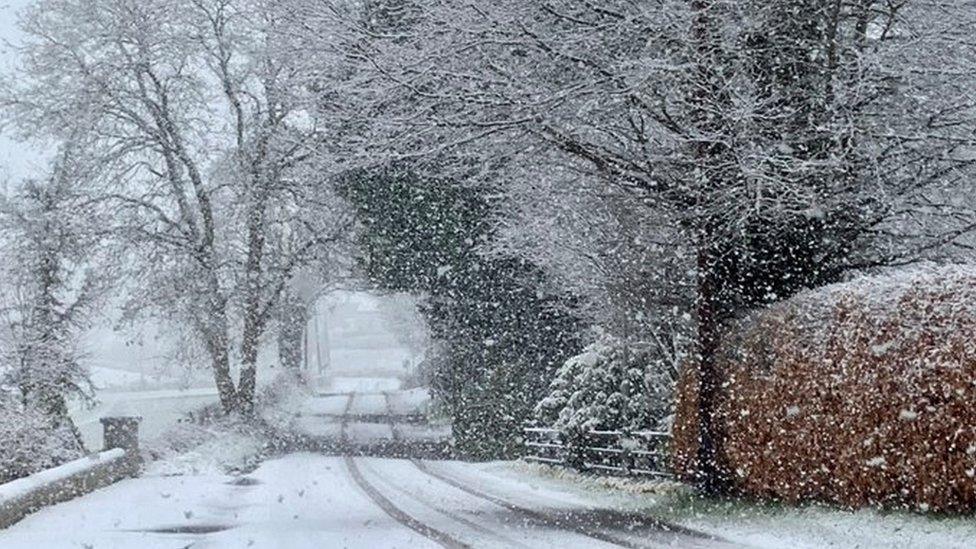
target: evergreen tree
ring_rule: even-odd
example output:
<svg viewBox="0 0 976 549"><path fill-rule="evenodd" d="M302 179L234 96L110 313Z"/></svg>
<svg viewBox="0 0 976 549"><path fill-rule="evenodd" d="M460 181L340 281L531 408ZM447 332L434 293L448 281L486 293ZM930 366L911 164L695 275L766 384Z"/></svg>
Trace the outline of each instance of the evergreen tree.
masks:
<svg viewBox="0 0 976 549"><path fill-rule="evenodd" d="M441 342L442 352L433 357L432 386L452 417L457 449L466 454L481 457L512 455L517 449L522 425L545 390L556 368L576 349L577 322L561 305L568 296L548 296L545 278L539 269L522 259L484 255L480 250L494 238L492 219L494 203L489 189L468 187L452 181L425 180L415 170L389 168L349 175L344 187L347 198L356 206L363 227L361 264L371 280L384 289L420 293L427 297L421 311L429 323L433 338Z"/></svg>

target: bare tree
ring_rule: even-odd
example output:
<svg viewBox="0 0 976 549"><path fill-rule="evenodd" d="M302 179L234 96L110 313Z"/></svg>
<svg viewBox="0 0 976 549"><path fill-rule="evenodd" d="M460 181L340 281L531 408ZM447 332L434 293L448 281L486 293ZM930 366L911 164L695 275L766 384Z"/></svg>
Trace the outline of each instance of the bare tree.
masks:
<svg viewBox="0 0 976 549"><path fill-rule="evenodd" d="M319 145L327 136L315 118L308 116L311 99L303 57L288 55L274 2L240 0L201 1L197 0L39 0L26 12L21 25L28 38L22 49L24 69L4 85L3 97L6 119L28 134L62 136L68 127L84 130L73 138L102 168L103 176L86 187L117 206L118 235L129 244L139 285L130 306L193 325L198 340L209 356L223 409L248 413L253 405L259 347L291 278L299 269L328 260L332 244L342 238L349 222L323 180L328 164ZM236 383L231 374L234 357L239 357L240 373Z"/></svg>

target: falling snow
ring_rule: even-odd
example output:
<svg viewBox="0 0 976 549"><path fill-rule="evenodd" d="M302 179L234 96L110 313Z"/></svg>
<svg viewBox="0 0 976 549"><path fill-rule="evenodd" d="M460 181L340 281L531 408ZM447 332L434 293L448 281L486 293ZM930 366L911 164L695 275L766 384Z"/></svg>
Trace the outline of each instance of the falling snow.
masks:
<svg viewBox="0 0 976 549"><path fill-rule="evenodd" d="M976 338L976 0L661 0L497 0L471 3L448 0L15 0L0 9L0 273L0 547L410 547L792 546L967 547L976 537Z"/></svg>

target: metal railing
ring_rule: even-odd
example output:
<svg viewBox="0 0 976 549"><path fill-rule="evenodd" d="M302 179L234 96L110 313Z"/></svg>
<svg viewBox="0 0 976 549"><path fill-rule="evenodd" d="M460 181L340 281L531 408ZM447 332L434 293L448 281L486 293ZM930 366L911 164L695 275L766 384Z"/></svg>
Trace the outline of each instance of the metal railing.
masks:
<svg viewBox="0 0 976 549"><path fill-rule="evenodd" d="M654 431L643 431L631 432L596 430L579 433L569 433L546 427L528 426L523 429L524 444L526 452L524 457L527 461L568 467L578 470L625 476L642 476L670 478L670 433Z"/></svg>

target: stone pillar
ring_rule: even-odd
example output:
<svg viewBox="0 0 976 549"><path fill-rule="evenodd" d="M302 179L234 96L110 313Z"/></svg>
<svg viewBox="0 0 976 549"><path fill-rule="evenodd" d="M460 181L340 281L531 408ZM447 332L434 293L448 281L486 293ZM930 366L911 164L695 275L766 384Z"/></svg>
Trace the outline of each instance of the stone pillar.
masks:
<svg viewBox="0 0 976 549"><path fill-rule="evenodd" d="M108 450L116 448L120 448L131 453L138 453L139 449L138 428L142 418L137 416L118 416L114 417L104 417L99 419L103 426L103 450Z"/></svg>
<svg viewBox="0 0 976 549"><path fill-rule="evenodd" d="M100 418L103 428L103 451L118 448L125 450L126 457L121 463L121 473L127 476L137 476L141 469L142 461L139 446L138 428L142 418L138 416L117 416Z"/></svg>

